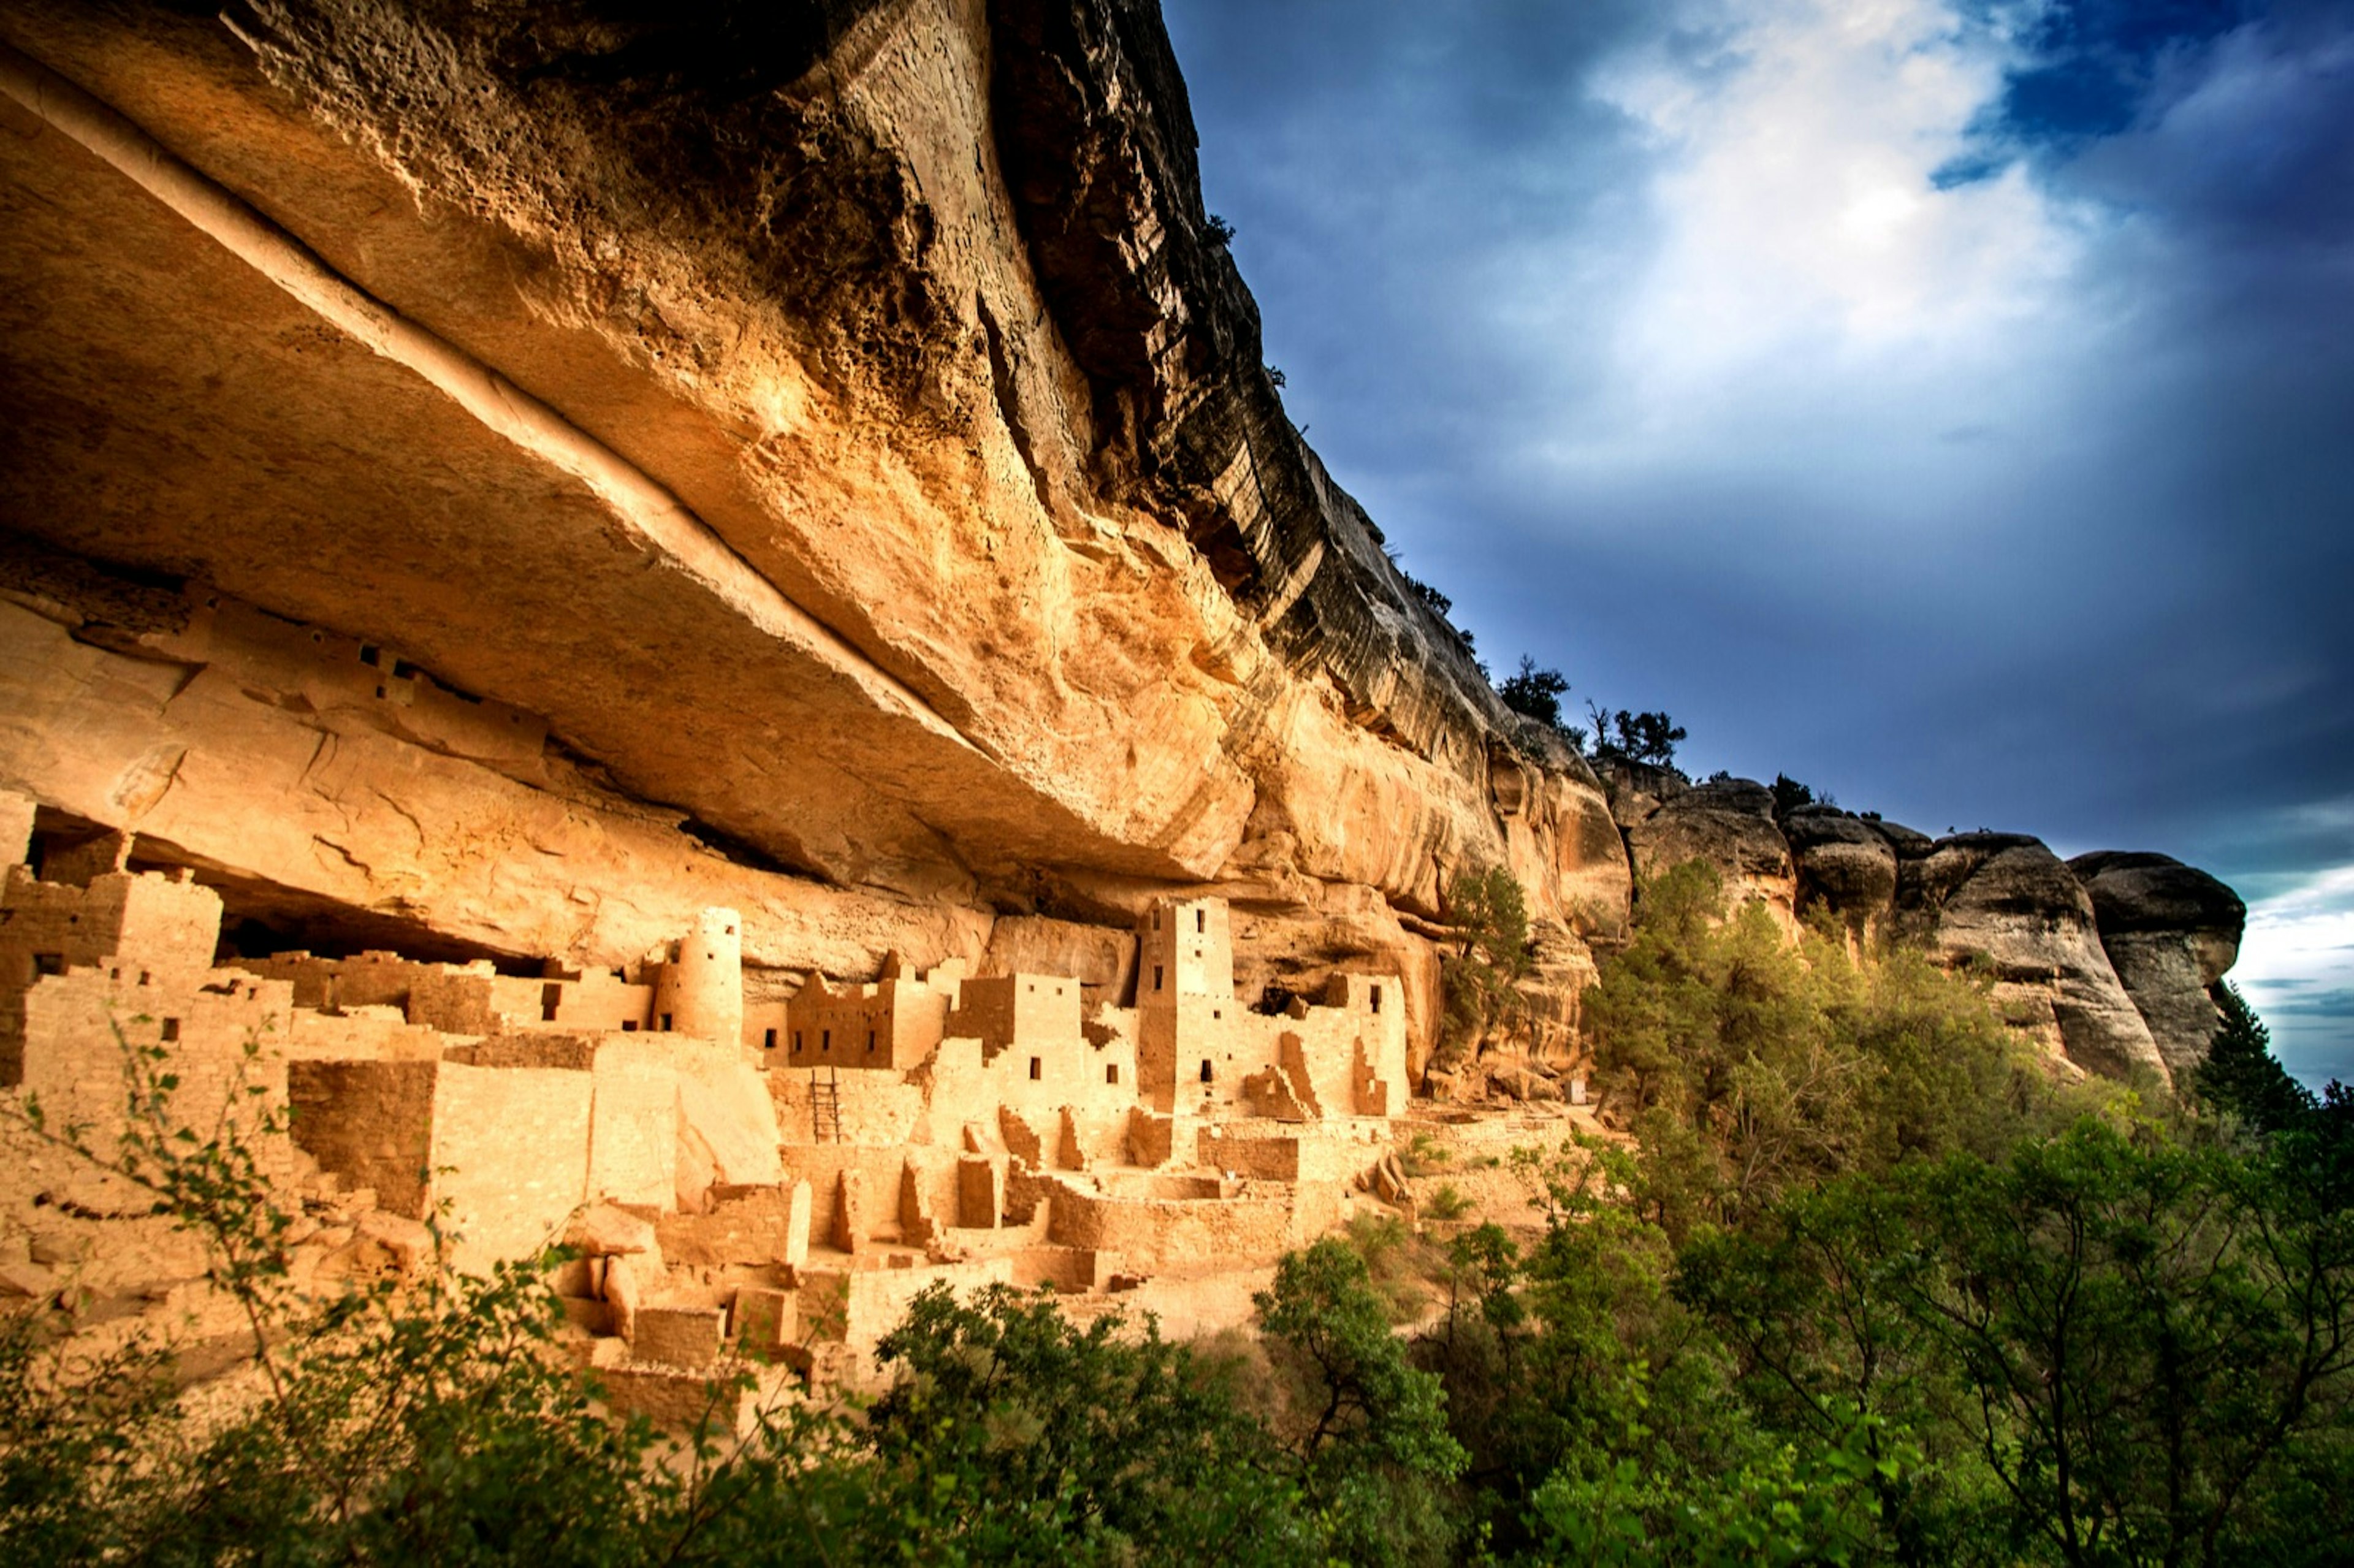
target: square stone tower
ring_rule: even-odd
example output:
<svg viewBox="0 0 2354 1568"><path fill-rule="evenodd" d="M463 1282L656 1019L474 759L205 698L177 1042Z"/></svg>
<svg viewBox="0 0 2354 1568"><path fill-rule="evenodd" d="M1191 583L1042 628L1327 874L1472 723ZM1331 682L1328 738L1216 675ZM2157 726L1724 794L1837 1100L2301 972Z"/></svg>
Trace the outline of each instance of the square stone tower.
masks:
<svg viewBox="0 0 2354 1568"><path fill-rule="evenodd" d="M1173 1007L1181 998L1232 1001L1235 995L1229 907L1223 898L1156 901L1140 919L1137 1001L1140 1008Z"/></svg>

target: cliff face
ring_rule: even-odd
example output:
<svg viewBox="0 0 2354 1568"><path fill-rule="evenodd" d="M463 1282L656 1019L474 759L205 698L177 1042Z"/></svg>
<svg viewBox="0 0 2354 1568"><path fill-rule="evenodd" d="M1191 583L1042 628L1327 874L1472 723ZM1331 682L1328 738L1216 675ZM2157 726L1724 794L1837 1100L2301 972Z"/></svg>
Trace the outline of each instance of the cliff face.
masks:
<svg viewBox="0 0 2354 1568"><path fill-rule="evenodd" d="M1511 864L1541 922L1556 1037L1566 1039L1590 947L1624 930L1634 868L1691 853L1726 856L1744 888L1781 905L1857 875L1880 897L1871 834L1785 835L1757 794L1707 787L1618 818L1586 763L1503 709L1457 637L1407 589L1371 523L1299 438L1261 365L1257 308L1203 211L1184 89L1150 0L879 0L695 7L691 22L605 0L487 6L450 0L255 0L213 18L170 5L27 0L0 16L1 520L13 536L0 582L0 785L37 799L50 830L130 829L144 859L197 865L265 935L614 963L707 903L744 908L747 960L781 987L811 970L868 979L893 948L919 963L1083 948L1171 888L1211 887L1235 901L1247 983L1299 985L1373 956L1405 969L1418 1045L1429 1041L1443 888L1459 868ZM2085 975L2080 1011L2117 1012L2108 926L2071 906L2065 939L2021 965ZM1885 898L1962 942L1971 901L1925 872L1909 903L1896 844Z"/></svg>

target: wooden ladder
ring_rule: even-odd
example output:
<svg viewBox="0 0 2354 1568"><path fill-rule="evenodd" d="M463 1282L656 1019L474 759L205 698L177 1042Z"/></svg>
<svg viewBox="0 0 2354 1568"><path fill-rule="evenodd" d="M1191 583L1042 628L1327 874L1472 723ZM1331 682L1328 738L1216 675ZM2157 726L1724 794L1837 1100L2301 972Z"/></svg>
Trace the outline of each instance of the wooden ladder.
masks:
<svg viewBox="0 0 2354 1568"><path fill-rule="evenodd" d="M828 1067L825 1079L821 1080L815 1068L811 1068L811 1100L813 1141L823 1143L842 1141L838 1078L834 1068Z"/></svg>

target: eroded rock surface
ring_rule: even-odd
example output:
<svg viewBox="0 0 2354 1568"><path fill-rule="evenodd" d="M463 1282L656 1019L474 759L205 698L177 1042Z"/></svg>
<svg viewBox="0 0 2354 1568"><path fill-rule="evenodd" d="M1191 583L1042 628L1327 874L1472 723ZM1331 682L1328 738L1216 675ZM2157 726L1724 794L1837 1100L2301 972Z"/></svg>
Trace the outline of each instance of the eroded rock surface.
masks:
<svg viewBox="0 0 2354 1568"><path fill-rule="evenodd" d="M1416 1064L1431 1047L1449 881L1501 863L1526 887L1541 961L1528 989L1543 1055L1569 1044L1596 950L1625 937L1635 879L1698 855L1784 918L1819 900L1865 934L1887 926L1996 964L2030 1027L2111 1071L2188 1039L2222 949L2217 915L2179 937L2091 918L2035 850L1937 844L1837 812L1776 812L1762 787L1583 758L1501 706L1467 647L1386 558L1380 532L1300 439L1263 366L1257 309L1203 206L1183 83L1150 0L858 0L665 14L596 0L493 8L450 0L256 0L228 24L199 7L23 0L0 21L0 783L40 802L44 832L118 832L139 864L191 866L246 921L339 945L614 965L715 904L743 910L747 996L775 1007L809 974L872 980L889 954L998 970L1045 963L1107 994L1133 988L1132 921L1156 898L1214 894L1234 906L1244 999L1309 994L1370 964L1401 978ZM285 279L309 267L357 316Z"/></svg>
<svg viewBox="0 0 2354 1568"><path fill-rule="evenodd" d="M1786 813L1779 825L1795 863L1798 902L1801 911L1819 902L1859 935L1869 936L1880 930L1893 912L1898 881L1898 858L1895 844L1879 824L1831 807L1809 805Z"/></svg>
<svg viewBox="0 0 2354 1568"><path fill-rule="evenodd" d="M6 523L58 551L218 592L514 710L602 794L773 873L958 927L968 949L991 913L1083 907L1091 877L1178 887L1246 878L1367 891L1403 914L1436 919L1456 871L1508 861L1569 942L1623 930L1628 877L1596 779L1575 756L1522 736L1453 631L1408 591L1371 523L1299 440L1261 366L1256 308L1202 209L1185 96L1156 13L1141 3L792 5L673 19L587 0L523 10L277 0L220 21L165 5L35 3L0 17L0 38L324 266L477 368L528 391L608 464L583 469L478 420L395 354L368 352L20 98L0 98ZM408 767L358 740L334 752L358 810L332 832L188 850L213 874L336 897L463 940L572 951L579 921L523 880L487 888L462 869L493 860L457 800L407 817L376 800L373 768ZM177 747L203 760L252 749L254 723L224 694L139 736L147 786L77 785L70 810L108 826L187 833L204 769L153 772ZM0 770L52 804L33 727ZM597 472L675 503L650 532ZM228 673L186 648L170 653L191 693ZM599 903L622 890L591 876L560 896Z"/></svg>
<svg viewBox="0 0 2354 1568"><path fill-rule="evenodd" d="M2221 1018L2210 993L2235 960L2245 921L2245 906L2236 894L2214 877L2160 853L2099 852L2073 858L2067 864L2091 895L2101 943L2170 1068L2178 1075L2202 1061Z"/></svg>
<svg viewBox="0 0 2354 1568"><path fill-rule="evenodd" d="M1670 794L1650 811L1626 825L1626 837L1638 877L1651 877L1684 861L1698 859L1714 864L1724 876L1728 896L1738 902L1762 902L1787 925L1793 920L1798 889L1790 849L1774 818L1772 792L1755 782L1736 779L1704 783Z"/></svg>
<svg viewBox="0 0 2354 1568"><path fill-rule="evenodd" d="M2168 1071L2147 1026L2120 984L2100 943L2092 900L2064 863L2038 840L2023 835L1979 832L1940 839L1927 853L1902 861L1897 897L1899 923L1950 960L1981 966L1994 977L1996 993L2014 1024L2038 1035L2084 1068L2121 1077L2147 1073L2165 1080Z"/></svg>

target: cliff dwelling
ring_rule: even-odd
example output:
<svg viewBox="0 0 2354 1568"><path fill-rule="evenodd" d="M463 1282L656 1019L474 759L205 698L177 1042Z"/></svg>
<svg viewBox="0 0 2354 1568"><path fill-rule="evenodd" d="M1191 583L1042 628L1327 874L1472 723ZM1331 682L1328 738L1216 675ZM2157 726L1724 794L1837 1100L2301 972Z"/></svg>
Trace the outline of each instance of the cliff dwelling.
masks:
<svg viewBox="0 0 2354 1568"><path fill-rule="evenodd" d="M1410 1220L1429 1184L1400 1160L1421 1135L1491 1171L1513 1150L1626 1129L1588 1097L1587 989L1629 937L1640 882L1697 859L1794 936L1812 918L1976 974L2053 1074L2170 1081L2203 1057L2245 912L2228 888L2161 855L2059 856L2025 834L1925 833L1744 781L1596 756L1518 711L1283 411L1249 292L1203 202L1189 114L1157 17L1129 7L830 5L743 58L670 59L583 12L320 1L230 9L21 0L0 14L0 1094L116 1139L125 1057L167 1064L184 1113L260 1128L261 1165L302 1213L291 1255L306 1287L415 1274L444 1236L468 1270L573 1246L556 1276L572 1352L630 1409L690 1413L708 1369L740 1351L788 1380L859 1383L879 1339L929 1285L1053 1287L1075 1316L1127 1308L1182 1333L1244 1325L1277 1260L1368 1213ZM15 1124L0 1171L0 1292L89 1324L184 1318L203 1299L204 1258L119 1184ZM1509 1030L1440 1055L1447 971L1473 942L1453 889L1493 872L1526 900ZM1498 1212L1534 1213L1495 1173Z"/></svg>
<svg viewBox="0 0 2354 1568"><path fill-rule="evenodd" d="M1394 972L1337 973L1320 1004L1295 999L1272 1013L1245 1008L1234 989L1229 906L1216 897L1155 899L1133 933L1138 994L1088 996L1077 977L1029 970L975 977L954 959L915 976L894 957L875 983L835 986L816 976L779 1005L746 1007L736 910L706 908L679 938L616 969L503 974L493 961L420 962L389 951L220 956L223 897L186 870L129 871L132 839L55 832L34 837L31 802L6 799L24 842L0 891L0 1076L54 1119L119 1135L124 1046L165 1052L190 1124L244 1118L270 1172L323 1215L296 1245L303 1275L324 1281L419 1262L432 1219L454 1239L453 1264L480 1273L569 1239L582 1253L557 1278L585 1363L621 1374L613 1386L656 1414L686 1399L730 1345L794 1370L852 1377L913 1295L934 1283L1053 1285L1076 1311L1112 1297L1150 1305L1171 1320L1212 1323L1277 1257L1332 1228L1373 1185L1407 1100L1406 1033ZM87 1280L109 1294L164 1293L188 1283L125 1189L17 1132L0 1208L23 1222L58 1207L108 1238Z"/></svg>

